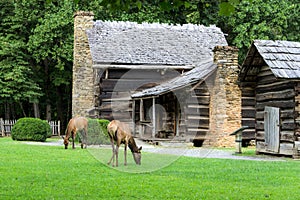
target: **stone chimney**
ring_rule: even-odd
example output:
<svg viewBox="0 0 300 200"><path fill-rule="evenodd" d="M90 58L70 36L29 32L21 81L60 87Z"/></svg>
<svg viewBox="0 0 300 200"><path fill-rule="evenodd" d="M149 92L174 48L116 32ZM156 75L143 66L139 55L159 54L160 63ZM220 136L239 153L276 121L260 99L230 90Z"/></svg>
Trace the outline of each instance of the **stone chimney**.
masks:
<svg viewBox="0 0 300 200"><path fill-rule="evenodd" d="M79 11L74 14L74 44L73 67L73 77L72 100L72 115L73 117L77 115L84 116L88 116L90 111L94 106L94 85L92 63L92 59L88 41L86 30L93 27L94 21L93 22L94 14L91 12Z"/></svg>
<svg viewBox="0 0 300 200"><path fill-rule="evenodd" d="M217 69L215 78L214 82L214 86L211 93L210 114L210 132L208 141L209 145L214 146L231 147L235 145L235 136L229 136L230 133L241 127L241 91L238 85L238 75L239 71L238 62L238 48L234 47L226 46L217 46L214 50L214 61L217 65Z"/></svg>

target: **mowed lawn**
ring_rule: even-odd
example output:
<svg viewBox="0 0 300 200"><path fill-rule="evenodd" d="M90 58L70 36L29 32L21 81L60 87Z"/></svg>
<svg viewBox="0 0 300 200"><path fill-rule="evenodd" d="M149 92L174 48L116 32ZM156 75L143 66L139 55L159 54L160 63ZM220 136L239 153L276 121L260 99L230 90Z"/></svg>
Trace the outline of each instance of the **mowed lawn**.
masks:
<svg viewBox="0 0 300 200"><path fill-rule="evenodd" d="M254 161L181 157L175 160L168 166L151 172L139 173L127 173L108 167L93 156L90 151L78 148L74 150L70 149L66 150L61 146L28 145L23 142L14 141L9 138L0 138L0 150L1 154L0 169L0 199L215 199L300 199L300 162L289 159L285 161ZM144 163L156 162L164 159L165 155L145 153L143 159ZM143 162L140 167L134 165L132 157L128 152L129 167L143 168Z"/></svg>

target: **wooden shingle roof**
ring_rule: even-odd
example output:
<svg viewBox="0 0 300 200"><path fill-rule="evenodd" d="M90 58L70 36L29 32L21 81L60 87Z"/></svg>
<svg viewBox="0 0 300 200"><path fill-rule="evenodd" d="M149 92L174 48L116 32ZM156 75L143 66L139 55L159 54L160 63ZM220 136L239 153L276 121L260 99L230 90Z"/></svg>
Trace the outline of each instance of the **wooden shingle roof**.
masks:
<svg viewBox="0 0 300 200"><path fill-rule="evenodd" d="M203 81L217 69L217 66L212 61L208 60L208 61L204 62L193 69L174 78L164 82L156 86L131 95L132 98L142 98L161 95L167 93L171 91L175 91L182 88L187 87L200 82L201 81Z"/></svg>
<svg viewBox="0 0 300 200"><path fill-rule="evenodd" d="M108 63L121 64L140 64L163 65L190 65L213 57L213 52L212 51L215 46L226 46L227 42L220 28L213 26L206 27L202 25L194 25L190 24L182 25L173 25L153 23L154 24L144 23L140 24L133 22L119 22L95 21L92 29L87 30L87 34L93 60L93 64L104 64Z"/></svg>
<svg viewBox="0 0 300 200"><path fill-rule="evenodd" d="M278 78L285 78L289 79L300 78L300 42L282 41L260 40L254 40L243 63L242 68L240 74L240 79L242 80L246 77L248 72L255 69L260 67L265 64L269 66L274 75Z"/></svg>

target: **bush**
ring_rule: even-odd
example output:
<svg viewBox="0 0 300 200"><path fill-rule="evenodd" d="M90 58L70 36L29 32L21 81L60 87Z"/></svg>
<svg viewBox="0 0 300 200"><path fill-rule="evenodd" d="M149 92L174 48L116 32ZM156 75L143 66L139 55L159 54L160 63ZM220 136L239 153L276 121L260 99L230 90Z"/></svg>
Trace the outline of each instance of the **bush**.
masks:
<svg viewBox="0 0 300 200"><path fill-rule="evenodd" d="M109 120L101 119L88 119L88 145L97 145L106 144L110 144L110 141L108 137L107 130L107 126L110 121ZM77 135L79 135L78 133Z"/></svg>
<svg viewBox="0 0 300 200"><path fill-rule="evenodd" d="M101 130L105 136L106 135L108 138L109 136L108 137L107 127L110 122L109 120L103 119L98 119L98 122L100 126Z"/></svg>
<svg viewBox="0 0 300 200"><path fill-rule="evenodd" d="M40 141L44 142L49 135L51 135L50 125L49 125L47 121L36 118L20 118L13 127L11 133L12 139L14 140L27 141Z"/></svg>

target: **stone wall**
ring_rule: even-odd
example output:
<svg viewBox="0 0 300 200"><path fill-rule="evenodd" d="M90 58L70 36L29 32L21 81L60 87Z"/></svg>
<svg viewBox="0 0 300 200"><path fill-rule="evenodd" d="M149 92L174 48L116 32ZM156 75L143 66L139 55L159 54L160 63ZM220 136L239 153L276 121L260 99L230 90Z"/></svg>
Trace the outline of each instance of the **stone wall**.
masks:
<svg viewBox="0 0 300 200"><path fill-rule="evenodd" d="M86 33L86 29L92 28L94 23L93 19L95 15L91 12L78 11L74 15L74 42L73 75L72 102L72 116L80 115L81 116L90 116L90 111L93 110L94 104L94 81L93 75L92 60L88 40Z"/></svg>
<svg viewBox="0 0 300 200"><path fill-rule="evenodd" d="M214 61L217 65L217 70L214 82L214 86L211 92L210 115L210 131L208 139L205 143L211 146L217 146L230 147L235 145L235 140L234 136L229 136L230 133L241 127L241 91L237 83L239 70L238 65L238 49L234 47L224 46L217 46L214 50Z"/></svg>

